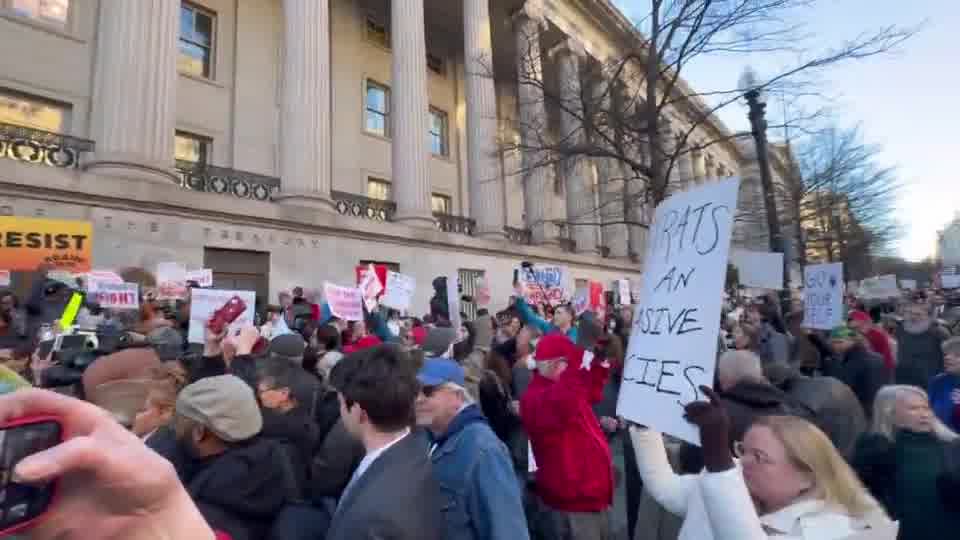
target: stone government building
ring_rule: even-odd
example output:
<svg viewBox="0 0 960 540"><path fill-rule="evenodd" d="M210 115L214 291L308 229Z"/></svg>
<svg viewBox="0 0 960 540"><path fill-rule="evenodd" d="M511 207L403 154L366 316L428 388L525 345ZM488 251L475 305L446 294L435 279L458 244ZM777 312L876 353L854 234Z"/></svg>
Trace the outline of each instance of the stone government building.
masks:
<svg viewBox="0 0 960 540"><path fill-rule="evenodd" d="M521 47L540 52L545 82L579 62L603 62L637 41L632 25L606 0L41 0L0 0L0 47L9 53L0 58L0 214L88 220L94 224L94 267L103 268L143 267L151 271L160 261L179 260L194 268L213 267L216 287L254 289L262 300L296 284L319 288L323 280L352 283L357 263L384 262L418 279L414 312L425 311L433 276L459 274L468 291L479 275L487 275L495 306L510 293L512 269L522 260L567 264L574 279L613 280L640 276L644 237L643 227L597 227L575 237L562 228L547 236L535 224L566 217L565 195L549 190L525 202L523 174L511 174L522 157L498 150L497 136L513 136L511 119L535 113L518 104L517 72ZM716 145L680 161L678 174L692 181L738 174L749 156L733 143ZM738 230L738 243L763 247L764 240ZM477 65L492 57L493 77L483 76ZM756 199L755 183L744 182L746 197ZM585 179L564 178L567 187Z"/></svg>

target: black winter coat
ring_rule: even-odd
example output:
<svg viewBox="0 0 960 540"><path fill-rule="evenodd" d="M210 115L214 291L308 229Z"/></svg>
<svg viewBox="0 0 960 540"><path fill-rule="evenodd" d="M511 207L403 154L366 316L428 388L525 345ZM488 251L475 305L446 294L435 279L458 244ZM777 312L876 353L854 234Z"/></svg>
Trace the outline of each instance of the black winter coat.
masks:
<svg viewBox="0 0 960 540"><path fill-rule="evenodd" d="M890 375L881 356L868 351L863 345L857 345L848 351L843 359L833 358L827 359L823 364L823 372L825 376L835 377L848 386L855 393L863 408L865 414L868 418L872 417L874 399L878 390L883 386L890 383Z"/></svg>

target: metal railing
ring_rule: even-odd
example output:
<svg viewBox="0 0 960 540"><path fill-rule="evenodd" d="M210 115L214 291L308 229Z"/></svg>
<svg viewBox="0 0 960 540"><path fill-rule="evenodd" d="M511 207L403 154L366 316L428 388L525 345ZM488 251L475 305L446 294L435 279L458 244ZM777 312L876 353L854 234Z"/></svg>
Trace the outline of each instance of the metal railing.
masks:
<svg viewBox="0 0 960 540"><path fill-rule="evenodd" d="M391 201L386 201L334 190L331 194L338 212L343 215L383 222L388 222L392 220L396 210L396 204Z"/></svg>
<svg viewBox="0 0 960 540"><path fill-rule="evenodd" d="M61 168L79 168L81 154L94 151L95 147L94 141L42 130L10 124L0 123L0 158L4 158L29 163Z"/></svg>
<svg viewBox="0 0 960 540"><path fill-rule="evenodd" d="M526 245L532 244L532 233L530 229L522 228L504 227L504 230L507 236L508 242Z"/></svg>
<svg viewBox="0 0 960 540"><path fill-rule="evenodd" d="M437 228L442 231L452 233L463 234L468 236L472 236L475 230L476 224L475 220L455 215L440 213L434 213L433 215L436 220Z"/></svg>
<svg viewBox="0 0 960 540"><path fill-rule="evenodd" d="M205 164L178 160L176 164L176 169L180 178L180 186L185 189L219 194L260 201L269 201L274 192L279 191L280 187L280 178L267 176L249 172Z"/></svg>

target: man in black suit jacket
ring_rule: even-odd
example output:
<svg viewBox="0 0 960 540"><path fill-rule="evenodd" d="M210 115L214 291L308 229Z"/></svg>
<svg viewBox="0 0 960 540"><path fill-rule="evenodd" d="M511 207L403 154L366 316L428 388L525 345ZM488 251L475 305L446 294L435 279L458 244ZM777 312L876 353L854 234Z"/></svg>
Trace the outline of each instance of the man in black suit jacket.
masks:
<svg viewBox="0 0 960 540"><path fill-rule="evenodd" d="M369 540L389 538L393 540L441 540L445 526L441 511L443 500L431 470L425 439L410 433L414 404L418 391L415 367L409 356L396 345L383 345L353 353L341 360L331 372L330 383L338 392L342 420L349 433L362 442L366 452L339 500L326 540Z"/></svg>

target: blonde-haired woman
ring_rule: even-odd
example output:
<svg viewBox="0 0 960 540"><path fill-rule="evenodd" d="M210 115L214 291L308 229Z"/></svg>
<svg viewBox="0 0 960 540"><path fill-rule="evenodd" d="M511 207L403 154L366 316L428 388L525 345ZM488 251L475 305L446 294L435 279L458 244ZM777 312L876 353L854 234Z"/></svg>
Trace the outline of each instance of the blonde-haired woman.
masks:
<svg viewBox="0 0 960 540"><path fill-rule="evenodd" d="M698 475L675 475L668 464L661 436L656 432L634 427L631 432L644 487L667 510L684 518L678 540L838 540L872 529L884 540L896 539L896 528L881 507L869 494L826 436L816 426L798 417L769 416L758 419L735 445L740 461L735 462L729 446L729 418L712 389L701 388L711 402L697 402L686 406L687 419L700 428L706 470Z"/></svg>
<svg viewBox="0 0 960 540"><path fill-rule="evenodd" d="M858 440L851 462L854 468L874 495L901 524L901 538L905 540L943 539L946 531L960 531L960 512L957 508L960 496L960 471L950 469L948 453L957 449L958 436L943 424L931 411L927 394L922 388L906 385L891 385L881 388L875 399L872 427Z"/></svg>

